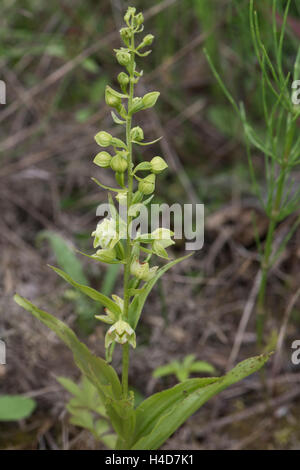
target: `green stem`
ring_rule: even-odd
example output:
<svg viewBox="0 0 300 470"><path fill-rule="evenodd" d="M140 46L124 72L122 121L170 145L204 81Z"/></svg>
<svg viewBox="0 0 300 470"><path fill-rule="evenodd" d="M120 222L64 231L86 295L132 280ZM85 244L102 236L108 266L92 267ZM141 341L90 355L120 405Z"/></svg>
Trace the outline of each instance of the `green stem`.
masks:
<svg viewBox="0 0 300 470"><path fill-rule="evenodd" d="M133 179L132 168L133 164L132 155L132 144L130 135L132 124L132 118L130 114L134 93L134 48L134 37L133 35L131 46L132 50L131 55L131 63L129 68L130 80L130 86L128 102L128 114L126 122L126 141L128 152L128 181L127 204L127 225L126 248L125 252L126 254L126 262L124 270L124 306L123 313L125 321L128 321L129 302L130 298L129 291L130 271L131 255L132 248L131 247L131 242L129 230L131 219L129 216L129 210L132 201L133 185ZM126 398L128 394L128 381L129 359L129 345L127 342L123 347L122 374L122 389L124 398Z"/></svg>
<svg viewBox="0 0 300 470"><path fill-rule="evenodd" d="M275 231L277 222L278 222L282 200L284 193L286 178L286 170L289 160L295 128L295 124L291 120L291 125L287 133L284 155L281 163L280 172L277 188L268 227L268 230L265 245L264 255L261 264L261 269L262 275L258 295L258 306L257 327L256 325L258 344L261 345L262 343L264 326L266 318L265 307L266 290L269 270L270 268L270 257L271 257Z"/></svg>
<svg viewBox="0 0 300 470"><path fill-rule="evenodd" d="M128 381L129 361L129 343L127 343L123 345L123 349L122 366L122 385L123 397L127 399L128 393Z"/></svg>

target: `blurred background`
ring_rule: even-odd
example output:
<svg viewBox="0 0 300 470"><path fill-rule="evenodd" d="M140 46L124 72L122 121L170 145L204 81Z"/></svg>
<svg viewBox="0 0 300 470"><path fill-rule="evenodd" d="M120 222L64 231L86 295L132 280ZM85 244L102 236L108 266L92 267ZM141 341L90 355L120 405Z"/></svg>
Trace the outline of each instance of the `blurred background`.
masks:
<svg viewBox="0 0 300 470"><path fill-rule="evenodd" d="M167 273L151 294L138 331L138 347L131 360L130 382L141 398L178 382L174 375L158 378L152 376L156 368L176 359L182 361L189 354L212 365L219 376L239 360L257 353L255 330L255 282L259 268L252 218L255 213L260 238L263 243L268 222L252 190L241 124L213 76L203 53L204 46L236 100L244 102L250 120L263 132L263 113L259 86L261 78L249 33L249 0L163 0L159 1L81 0L1 0L0 78L7 84L6 104L0 107L1 135L0 197L1 295L0 337L6 344L7 364L0 366L0 394L23 394L36 400L36 409L28 419L15 422L0 421L0 449L96 449L100 446L87 432L70 424L64 407L69 396L56 381L57 375L80 379L71 355L55 336L14 303L12 297L16 291L69 324L94 352L103 356L106 326L92 321L98 307L70 289L46 264L60 266L77 280L107 293L120 293L121 274L115 266L107 269L77 254L73 248L91 253L92 243L90 235L97 223L96 208L107 196L91 180L91 176L99 177L105 184L114 186L113 173L96 168L92 161L98 149L93 137L100 129L118 135L103 98L106 84L115 84L120 69L111 50L121 45L118 33L127 5L135 6L145 13L145 32L155 34L153 53L138 64L144 71L140 92L160 90L161 97L155 109L138 115L148 141L164 135L163 141L136 154L136 161L161 154L167 161L170 169L158 178L156 202L205 203L205 247L187 261ZM300 300L294 296L299 288L300 248L297 230L269 278L267 303L270 315L266 330L270 350L274 349L282 324L289 318L279 355L268 366L264 380L269 392L267 402L259 374L255 374L212 400L190 419L165 445L164 449L300 449L300 369L291 362L291 343L300 337ZM296 0L291 3L284 49L285 68L291 68L296 56L300 35L300 6ZM271 32L271 1L255 2L260 16L260 23L267 45ZM254 161L263 185L263 157L257 152ZM178 241L172 255L184 255L184 243ZM113 364L120 370L121 351L116 349ZM278 24L282 19L282 11L278 11Z"/></svg>

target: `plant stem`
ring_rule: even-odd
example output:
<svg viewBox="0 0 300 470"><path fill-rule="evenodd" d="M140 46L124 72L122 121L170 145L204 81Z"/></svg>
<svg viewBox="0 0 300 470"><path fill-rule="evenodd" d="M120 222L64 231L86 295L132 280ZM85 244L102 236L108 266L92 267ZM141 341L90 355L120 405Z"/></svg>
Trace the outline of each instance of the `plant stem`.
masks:
<svg viewBox="0 0 300 470"><path fill-rule="evenodd" d="M129 231L131 219L129 216L129 209L131 205L133 189L133 180L132 167L133 163L132 158L132 144L130 135L132 123L132 118L130 112L134 94L134 49L134 36L133 34L131 45L132 50L131 55L131 61L129 69L130 81L130 85L128 103L128 114L126 122L126 141L128 152L128 181L127 204L127 223L126 246L126 262L124 270L124 306L123 313L125 321L128 321L129 299L130 301L129 288L131 255L131 239ZM123 347L122 374L122 389L124 398L127 398L128 392L128 381L129 359L129 345L127 342Z"/></svg>
<svg viewBox="0 0 300 470"><path fill-rule="evenodd" d="M271 258L275 229L279 218L281 205L286 181L286 169L289 163L289 159L295 128L293 120L290 127L287 131L284 155L281 164L277 188L269 222L265 246L264 254L261 265L262 276L258 296L258 312L256 328L257 330L257 338L259 346L262 346L263 332L266 318L265 307L265 300L268 274L270 267L270 256Z"/></svg>

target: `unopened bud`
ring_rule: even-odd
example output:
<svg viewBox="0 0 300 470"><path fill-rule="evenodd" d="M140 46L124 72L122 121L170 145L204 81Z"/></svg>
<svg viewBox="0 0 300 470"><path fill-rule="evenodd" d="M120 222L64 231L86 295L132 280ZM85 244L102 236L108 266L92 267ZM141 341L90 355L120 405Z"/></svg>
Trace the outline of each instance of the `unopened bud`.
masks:
<svg viewBox="0 0 300 470"><path fill-rule="evenodd" d="M121 72L118 76L118 81L122 89L122 90L126 90L127 87L129 83L129 79L128 75L124 72Z"/></svg>
<svg viewBox="0 0 300 470"><path fill-rule="evenodd" d="M112 136L108 133L104 131L100 131L102 132L97 133L95 137L97 144L103 147L107 147L111 145L112 140Z"/></svg>
<svg viewBox="0 0 300 470"><path fill-rule="evenodd" d="M112 158L110 164L110 165L113 170L114 171L118 173L123 173L127 170L128 164L126 159L119 153L113 157Z"/></svg>
<svg viewBox="0 0 300 470"><path fill-rule="evenodd" d="M147 94L142 98L143 104L143 109L147 109L152 107L155 105L160 94L159 92L151 92Z"/></svg>
<svg viewBox="0 0 300 470"><path fill-rule="evenodd" d="M149 195L153 193L155 189L155 174L150 174L139 182L138 189L139 191L145 195Z"/></svg>
<svg viewBox="0 0 300 470"><path fill-rule="evenodd" d="M103 168L106 168L110 166L111 156L108 152L103 151L99 153L98 153L94 159L93 162L97 165Z"/></svg>
<svg viewBox="0 0 300 470"><path fill-rule="evenodd" d="M136 10L136 8L134 7L128 7L128 9L124 17L125 22L128 23L133 15L135 14Z"/></svg>
<svg viewBox="0 0 300 470"><path fill-rule="evenodd" d="M151 170L154 174L158 174L165 170L168 166L164 159L159 156L155 156L151 161Z"/></svg>
<svg viewBox="0 0 300 470"><path fill-rule="evenodd" d="M139 13L139 14L135 16L134 20L134 24L135 26L139 26L143 24L144 22L144 17L142 13Z"/></svg>
<svg viewBox="0 0 300 470"><path fill-rule="evenodd" d="M118 110L119 109L121 108L122 102L121 98L116 94L113 89L108 86L107 85L105 92L105 100L107 105L112 107Z"/></svg>
<svg viewBox="0 0 300 470"><path fill-rule="evenodd" d="M116 53L116 57L120 65L125 66L125 67L129 65L131 61L131 57L130 53L123 51L119 51Z"/></svg>
<svg viewBox="0 0 300 470"><path fill-rule="evenodd" d="M137 126L132 129L130 133L131 140L134 141L140 142L140 141L144 140L144 133L141 127Z"/></svg>
<svg viewBox="0 0 300 470"><path fill-rule="evenodd" d="M151 34L149 34L145 36L140 46L142 49L142 47L151 46L153 42L154 38L155 37Z"/></svg>
<svg viewBox="0 0 300 470"><path fill-rule="evenodd" d="M125 44L128 45L129 42L131 38L132 34L130 28L122 28L120 31L120 35Z"/></svg>

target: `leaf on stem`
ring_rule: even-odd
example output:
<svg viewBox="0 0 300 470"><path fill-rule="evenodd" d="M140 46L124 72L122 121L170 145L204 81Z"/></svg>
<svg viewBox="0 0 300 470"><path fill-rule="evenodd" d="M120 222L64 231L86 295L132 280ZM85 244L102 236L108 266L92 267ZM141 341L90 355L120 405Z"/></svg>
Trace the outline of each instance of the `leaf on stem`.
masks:
<svg viewBox="0 0 300 470"><path fill-rule="evenodd" d="M156 394L145 400L136 410L136 423L135 432L131 444L131 449L138 450L153 450L157 449L195 412L205 403L211 398L228 387L260 369L268 359L271 354L266 354L248 359L240 363L224 376L219 378L190 379L172 388Z"/></svg>
<svg viewBox="0 0 300 470"><path fill-rule="evenodd" d="M16 294L14 297L15 302L29 312L57 334L57 335L71 350L73 354L75 363L81 371L94 385L103 398L108 397L115 399L120 399L122 394L121 385L118 377L116 371L101 358L94 356L87 347L87 346L80 342L75 334L67 325L50 314L40 309L24 298Z"/></svg>

